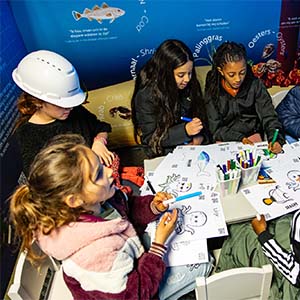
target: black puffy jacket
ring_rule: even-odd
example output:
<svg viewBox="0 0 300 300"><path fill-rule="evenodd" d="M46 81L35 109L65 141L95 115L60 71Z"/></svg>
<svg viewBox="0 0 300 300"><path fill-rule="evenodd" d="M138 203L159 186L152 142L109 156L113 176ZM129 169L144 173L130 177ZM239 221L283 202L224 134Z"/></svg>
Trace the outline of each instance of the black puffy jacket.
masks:
<svg viewBox="0 0 300 300"><path fill-rule="evenodd" d="M276 108L276 112L278 113L278 117L281 122L286 133L293 137L294 138L299 139L300 137L300 87L299 85L292 88L285 97L279 104Z"/></svg>

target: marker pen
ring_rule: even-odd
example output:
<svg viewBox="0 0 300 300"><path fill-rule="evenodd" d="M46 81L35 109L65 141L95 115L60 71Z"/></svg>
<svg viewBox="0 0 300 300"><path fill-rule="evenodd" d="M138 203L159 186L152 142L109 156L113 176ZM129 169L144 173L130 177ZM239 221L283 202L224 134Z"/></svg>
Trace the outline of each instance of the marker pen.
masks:
<svg viewBox="0 0 300 300"><path fill-rule="evenodd" d="M188 122L192 121L192 119L187 117L182 116L181 119L182 120L186 122Z"/></svg>
<svg viewBox="0 0 300 300"><path fill-rule="evenodd" d="M271 142L271 146L273 147L275 142L276 142L278 136L279 130L280 129L276 129L274 133L273 138Z"/></svg>
<svg viewBox="0 0 300 300"><path fill-rule="evenodd" d="M146 181L148 186L153 194L156 194L156 192L151 182L147 176L145 176Z"/></svg>
<svg viewBox="0 0 300 300"><path fill-rule="evenodd" d="M200 192L196 192L180 196L163 201L164 204L169 204L180 201L190 198L202 195L202 192L198 191Z"/></svg>

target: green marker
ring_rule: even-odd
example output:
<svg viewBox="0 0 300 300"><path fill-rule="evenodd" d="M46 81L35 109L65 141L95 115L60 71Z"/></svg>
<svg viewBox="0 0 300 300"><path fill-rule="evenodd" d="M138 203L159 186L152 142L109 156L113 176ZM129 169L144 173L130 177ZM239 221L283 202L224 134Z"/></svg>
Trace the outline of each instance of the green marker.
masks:
<svg viewBox="0 0 300 300"><path fill-rule="evenodd" d="M273 138L271 142L271 143L272 148L277 139L279 131L279 129L276 129L274 133Z"/></svg>

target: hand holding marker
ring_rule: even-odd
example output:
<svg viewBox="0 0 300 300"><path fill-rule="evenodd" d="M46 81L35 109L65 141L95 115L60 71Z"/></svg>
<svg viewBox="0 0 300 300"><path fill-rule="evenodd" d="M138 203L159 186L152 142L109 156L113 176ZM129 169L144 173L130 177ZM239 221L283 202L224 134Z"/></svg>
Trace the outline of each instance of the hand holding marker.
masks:
<svg viewBox="0 0 300 300"><path fill-rule="evenodd" d="M193 120L190 118L182 116L181 119L181 120L186 122L190 122ZM188 144L188 142L183 143L186 144Z"/></svg>
<svg viewBox="0 0 300 300"><path fill-rule="evenodd" d="M273 147L277 139L279 131L279 129L276 129L272 140L271 142L271 146Z"/></svg>
<svg viewBox="0 0 300 300"><path fill-rule="evenodd" d="M272 149L277 139L279 131L279 129L276 129L273 136L271 143L271 149ZM273 154L271 150L269 148L268 151L270 155Z"/></svg>
<svg viewBox="0 0 300 300"><path fill-rule="evenodd" d="M196 197L202 195L202 192L198 191L200 192L196 192L180 196L163 201L164 204L166 205L176 202L180 201L194 197Z"/></svg>

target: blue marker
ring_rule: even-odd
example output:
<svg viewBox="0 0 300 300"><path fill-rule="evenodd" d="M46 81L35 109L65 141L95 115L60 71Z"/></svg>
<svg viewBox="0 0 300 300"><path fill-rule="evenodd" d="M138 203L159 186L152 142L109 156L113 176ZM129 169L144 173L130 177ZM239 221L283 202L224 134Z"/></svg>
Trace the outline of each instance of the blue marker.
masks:
<svg viewBox="0 0 300 300"><path fill-rule="evenodd" d="M180 196L163 201L164 204L170 204L175 202L184 200L190 198L202 195L202 192L198 191L200 192L196 192Z"/></svg>
<svg viewBox="0 0 300 300"><path fill-rule="evenodd" d="M181 121L182 120L186 122L188 122L192 121L192 119L187 117L181 117Z"/></svg>

